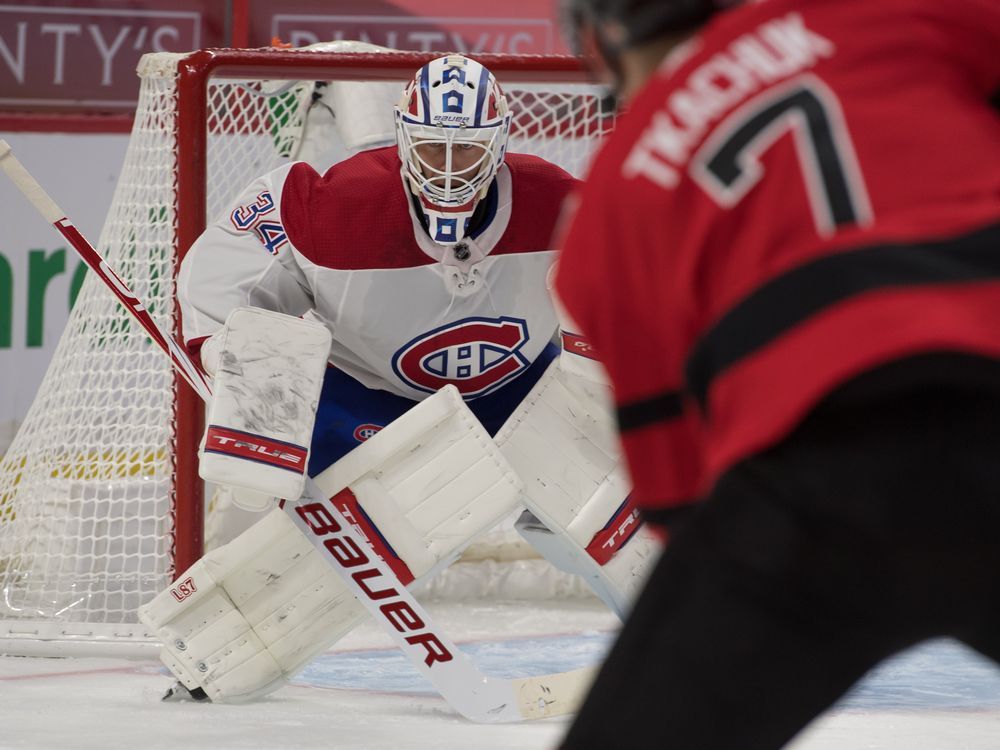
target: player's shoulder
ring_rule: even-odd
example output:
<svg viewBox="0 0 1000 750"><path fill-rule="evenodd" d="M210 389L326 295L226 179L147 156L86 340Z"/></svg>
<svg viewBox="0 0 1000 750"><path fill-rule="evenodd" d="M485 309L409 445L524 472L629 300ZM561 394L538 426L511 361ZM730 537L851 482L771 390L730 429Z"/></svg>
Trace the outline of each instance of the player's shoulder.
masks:
<svg viewBox="0 0 1000 750"><path fill-rule="evenodd" d="M402 199L403 190L395 147L388 147L359 153L333 165L322 174L306 162L298 162L291 165L282 187L282 211L303 221L315 216L316 206L322 206L325 214L330 211L342 216L350 215L373 203L372 196L380 196L380 202L392 196Z"/></svg>
<svg viewBox="0 0 1000 750"><path fill-rule="evenodd" d="M579 181L560 166L534 155L519 153L509 153L505 158L505 163L510 173L512 189L512 199L516 208L526 208L544 211L551 209L557 210L567 195L579 186Z"/></svg>
<svg viewBox="0 0 1000 750"><path fill-rule="evenodd" d="M506 155L505 162L508 166L514 179L535 185L550 186L554 185L561 186L565 184L573 185L577 182L574 177L561 167L536 155L513 152Z"/></svg>
<svg viewBox="0 0 1000 750"><path fill-rule="evenodd" d="M357 178L366 176L373 179L384 179L388 177L398 178L400 170L400 165L396 145L384 147L360 152L330 167L324 175L324 180L329 181Z"/></svg>
<svg viewBox="0 0 1000 750"><path fill-rule="evenodd" d="M491 252L493 256L509 254L552 250L553 236L567 199L579 187L579 181L559 166L533 155L511 153L506 156L503 169L497 179L500 185L509 184L510 202L499 210L509 212L503 235Z"/></svg>
<svg viewBox="0 0 1000 750"><path fill-rule="evenodd" d="M408 208L408 197L400 175L400 167L394 146L359 153L334 165L321 175L311 166L301 162L292 166L285 181L281 204L282 220L296 249L313 262L325 267L344 270L412 266L428 262L426 256L421 255L412 240L413 230Z"/></svg>
<svg viewBox="0 0 1000 750"><path fill-rule="evenodd" d="M399 183L399 163L395 147L388 147L359 153L335 164L321 174L312 166L304 162L293 163L285 179L285 190L291 189L297 193L337 194L340 199L349 200L351 195L371 195L370 191L373 187L391 183Z"/></svg>

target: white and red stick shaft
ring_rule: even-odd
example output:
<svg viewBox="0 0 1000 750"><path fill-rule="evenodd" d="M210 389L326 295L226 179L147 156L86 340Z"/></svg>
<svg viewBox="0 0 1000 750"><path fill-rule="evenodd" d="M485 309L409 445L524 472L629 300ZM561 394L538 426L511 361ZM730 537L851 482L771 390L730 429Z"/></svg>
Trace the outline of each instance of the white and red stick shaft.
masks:
<svg viewBox="0 0 1000 750"><path fill-rule="evenodd" d="M336 504L309 479L306 496L297 504L285 504L284 509L298 527L414 665L452 707L471 720L486 723L511 722L561 715L575 711L595 671L591 668L534 677L504 679L484 675L433 621L422 607L377 554L365 555L365 568L378 577L357 578L356 560L345 560L336 543L339 537L359 551L372 548L360 533L342 514ZM63 235L145 329L204 400L211 395L210 384L174 337L163 332L137 297L75 227L44 190L13 155L9 145L0 138L0 166L32 204ZM383 599L389 595L394 606L387 610ZM376 589L379 599L372 598Z"/></svg>
<svg viewBox="0 0 1000 750"><path fill-rule="evenodd" d="M13 155L9 145L0 138L0 164L9 177L47 221L51 223L73 247L84 261L104 282L143 327L154 341L170 358L183 377L202 398L207 400L211 393L208 380L173 337L162 330L142 303L124 282L66 216L59 207Z"/></svg>

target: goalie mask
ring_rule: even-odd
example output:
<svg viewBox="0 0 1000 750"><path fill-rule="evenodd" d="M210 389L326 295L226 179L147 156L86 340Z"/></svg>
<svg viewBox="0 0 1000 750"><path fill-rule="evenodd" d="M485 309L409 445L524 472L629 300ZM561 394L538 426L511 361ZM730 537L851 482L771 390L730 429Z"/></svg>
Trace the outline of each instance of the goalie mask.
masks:
<svg viewBox="0 0 1000 750"><path fill-rule="evenodd" d="M463 240L478 202L486 193L504 159L511 119L506 99L492 74L477 61L455 54L433 60L422 67L407 86L395 113L397 143L404 181L419 201L431 238L440 244L451 245Z"/></svg>

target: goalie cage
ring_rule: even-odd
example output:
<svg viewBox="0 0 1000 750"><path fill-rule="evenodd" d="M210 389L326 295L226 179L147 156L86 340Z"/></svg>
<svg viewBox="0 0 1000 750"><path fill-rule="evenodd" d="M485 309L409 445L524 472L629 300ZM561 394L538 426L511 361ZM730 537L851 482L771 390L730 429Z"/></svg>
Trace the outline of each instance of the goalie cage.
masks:
<svg viewBox="0 0 1000 750"><path fill-rule="evenodd" d="M221 542L227 535L224 508L213 508L197 475L196 449L203 425L200 401L174 374L168 362L97 278L86 278L37 396L0 465L0 653L34 655L112 654L142 657L156 653L157 643L139 624L135 612L203 553L206 525ZM415 70L438 54L387 51L348 41L302 49L204 50L188 54L157 53L144 56L138 67L141 85L135 120L110 210L97 244L99 251L139 296L162 328L178 331L173 280L180 256L203 229L253 178L292 159L307 159L320 169L358 150L394 142L391 107ZM580 176L597 140L614 124L611 112L574 57L482 54L475 57L496 74L514 111L509 151L535 153ZM582 583L550 570L543 575L510 524L472 545L464 557L420 595L456 598L472 596L587 596Z"/></svg>

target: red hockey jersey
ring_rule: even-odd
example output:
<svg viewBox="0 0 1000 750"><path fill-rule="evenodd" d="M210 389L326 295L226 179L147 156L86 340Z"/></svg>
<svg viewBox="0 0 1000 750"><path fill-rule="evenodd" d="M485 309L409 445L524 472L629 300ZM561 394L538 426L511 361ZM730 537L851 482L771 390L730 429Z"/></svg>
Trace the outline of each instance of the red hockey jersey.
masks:
<svg viewBox="0 0 1000 750"><path fill-rule="evenodd" d="M994 96L1000 87L1000 4L992 0L764 0L718 15L693 40L673 52L634 101L595 161L564 240L555 286L562 302L596 348L613 381L624 443L640 504L665 507L699 498L728 466L781 440L835 386L886 361L937 349L1000 356L1000 120Z"/></svg>

